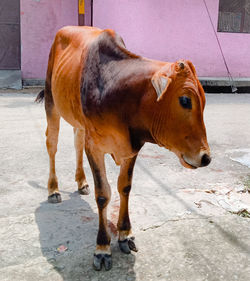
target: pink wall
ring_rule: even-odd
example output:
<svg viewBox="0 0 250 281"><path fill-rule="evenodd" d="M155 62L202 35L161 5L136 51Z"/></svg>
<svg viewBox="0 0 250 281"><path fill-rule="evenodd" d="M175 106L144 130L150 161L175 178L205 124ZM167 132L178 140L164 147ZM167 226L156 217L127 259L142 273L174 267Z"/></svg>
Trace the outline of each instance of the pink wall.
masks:
<svg viewBox="0 0 250 281"><path fill-rule="evenodd" d="M63 26L68 25L78 25L78 0L21 0L21 61L22 77L27 79L28 78L45 79L48 58L50 47L57 30Z"/></svg>
<svg viewBox="0 0 250 281"><path fill-rule="evenodd" d="M106 0L94 0L94 25L103 28L111 28L116 30L123 38L128 49L140 55L155 59L166 61L174 61L182 58L191 60L195 65L199 76L218 77L227 77L227 72L206 10L202 0ZM234 77L250 77L250 34L222 33L217 33L223 49L230 71ZM206 0L214 25L217 31L218 9L219 0Z"/></svg>
<svg viewBox="0 0 250 281"><path fill-rule="evenodd" d="M218 77L224 77L228 75L204 5L203 0L94 0L94 25L103 28L113 28L122 36L129 50L146 57L167 61L174 61L181 58L189 59L195 64L199 76ZM22 55L21 60L22 74L23 78L45 79L48 56L51 44L57 30L64 25L78 25L78 0L21 0L21 47ZM234 77L250 77L250 34L222 33L217 33L219 38L230 70ZM215 28L217 25L219 0L206 0ZM86 22L90 25L90 0L86 0Z"/></svg>

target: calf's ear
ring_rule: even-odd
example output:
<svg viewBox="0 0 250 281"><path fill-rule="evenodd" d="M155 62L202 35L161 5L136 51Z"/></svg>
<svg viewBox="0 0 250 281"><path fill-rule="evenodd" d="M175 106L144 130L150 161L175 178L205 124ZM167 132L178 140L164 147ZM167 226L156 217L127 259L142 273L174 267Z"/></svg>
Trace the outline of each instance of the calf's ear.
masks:
<svg viewBox="0 0 250 281"><path fill-rule="evenodd" d="M162 98L164 94L167 90L169 86L172 81L172 79L161 73L155 73L151 79L152 84L156 92L157 96L157 101L160 101Z"/></svg>

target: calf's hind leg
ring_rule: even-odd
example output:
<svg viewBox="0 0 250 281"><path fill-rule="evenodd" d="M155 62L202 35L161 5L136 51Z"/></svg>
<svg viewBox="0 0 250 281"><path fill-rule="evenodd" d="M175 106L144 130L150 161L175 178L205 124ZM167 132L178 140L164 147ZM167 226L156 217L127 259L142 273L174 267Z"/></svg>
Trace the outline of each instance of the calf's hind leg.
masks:
<svg viewBox="0 0 250 281"><path fill-rule="evenodd" d="M78 192L83 195L88 195L89 193L89 188L88 184L86 180L85 174L83 168L83 151L85 144L85 131L81 129L75 128L74 129L74 142L76 153L76 166L75 181L77 182L78 186Z"/></svg>
<svg viewBox="0 0 250 281"><path fill-rule="evenodd" d="M60 117L58 113L55 108L54 106L51 110L46 110L47 121L46 140L46 144L49 157L49 161L50 167L48 183L48 202L51 203L57 203L61 202L61 196L59 192L58 186L58 182L56 174L55 165L55 156L57 151L58 137L60 125Z"/></svg>
<svg viewBox="0 0 250 281"><path fill-rule="evenodd" d="M132 251L138 251L134 242L134 238L131 235L131 226L129 216L128 204L129 200L129 196L132 182L133 170L137 155L132 158L124 160L120 168L120 174L118 180L118 191L120 195L120 206L119 217L117 226L119 233L119 238L118 242L121 251L128 254Z"/></svg>

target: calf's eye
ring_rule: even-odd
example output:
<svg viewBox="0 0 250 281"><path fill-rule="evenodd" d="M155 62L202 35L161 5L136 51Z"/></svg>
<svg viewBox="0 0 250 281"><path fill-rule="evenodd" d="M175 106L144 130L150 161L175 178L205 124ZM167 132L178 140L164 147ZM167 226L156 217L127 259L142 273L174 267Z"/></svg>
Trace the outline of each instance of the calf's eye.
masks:
<svg viewBox="0 0 250 281"><path fill-rule="evenodd" d="M179 97L179 101L181 106L186 109L192 109L192 105L191 98L190 98L186 96L181 96L183 97Z"/></svg>

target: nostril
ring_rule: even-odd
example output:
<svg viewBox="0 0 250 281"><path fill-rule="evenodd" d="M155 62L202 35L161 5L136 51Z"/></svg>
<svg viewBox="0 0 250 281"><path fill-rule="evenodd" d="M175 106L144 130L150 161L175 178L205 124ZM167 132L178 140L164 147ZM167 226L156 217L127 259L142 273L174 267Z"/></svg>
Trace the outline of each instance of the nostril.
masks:
<svg viewBox="0 0 250 281"><path fill-rule="evenodd" d="M201 167L203 167L208 166L211 161L211 157L207 154L205 154L202 156L201 163Z"/></svg>

